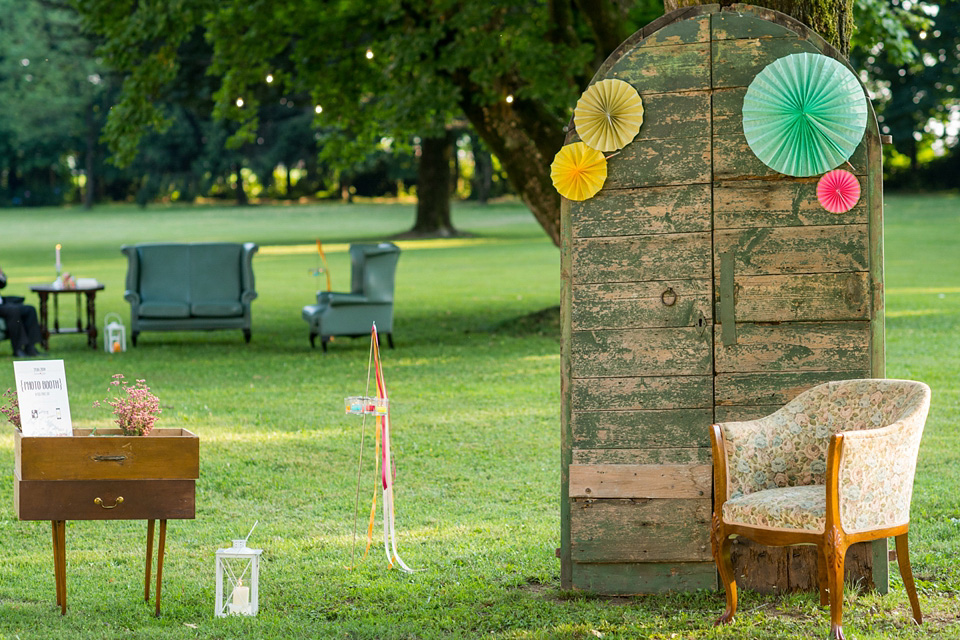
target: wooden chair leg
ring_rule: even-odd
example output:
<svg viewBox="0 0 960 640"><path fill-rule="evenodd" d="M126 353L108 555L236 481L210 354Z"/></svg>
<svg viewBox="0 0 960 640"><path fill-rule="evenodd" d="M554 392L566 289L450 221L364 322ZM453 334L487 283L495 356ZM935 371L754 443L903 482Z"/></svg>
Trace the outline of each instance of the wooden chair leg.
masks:
<svg viewBox="0 0 960 640"><path fill-rule="evenodd" d="M922 624L922 616L916 591L915 584L909 559L907 532L895 537L895 541L898 564L905 589L906 589L911 605L914 619L918 625Z"/></svg>
<svg viewBox="0 0 960 640"><path fill-rule="evenodd" d="M722 526L715 521L714 526L715 543L713 548L715 561L726 596L726 611L716 620L715 625L728 624L732 622L737 608L737 588L731 558L732 539L722 531Z"/></svg>
<svg viewBox="0 0 960 640"><path fill-rule="evenodd" d="M160 522L160 528L158 545L157 564L156 587L156 602L155 613L156 617L160 617L161 603L162 573L163 569L163 564L165 549L165 543L167 524L167 520L163 518Z"/></svg>
<svg viewBox="0 0 960 640"><path fill-rule="evenodd" d="M150 599L150 588L152 564L153 547L155 527L155 520L149 519L147 525L146 559L145 566L145 583L144 598L148 603Z"/></svg>
<svg viewBox="0 0 960 640"><path fill-rule="evenodd" d="M842 620L844 565L847 546L840 531L835 530L826 532L825 543L822 548L818 544L818 551L823 555L826 568L829 593L831 624L830 638L834 640L845 640L842 628Z"/></svg>

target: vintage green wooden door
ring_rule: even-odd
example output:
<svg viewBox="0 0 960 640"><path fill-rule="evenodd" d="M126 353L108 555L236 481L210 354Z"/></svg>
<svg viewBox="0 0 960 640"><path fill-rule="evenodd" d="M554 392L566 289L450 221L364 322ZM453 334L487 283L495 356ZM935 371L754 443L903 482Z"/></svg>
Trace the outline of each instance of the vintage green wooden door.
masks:
<svg viewBox="0 0 960 640"><path fill-rule="evenodd" d="M793 19L768 10L741 5L723 9L711 4L672 12L631 37L604 64L593 79L618 78L636 87L644 102L644 123L636 139L608 161L608 176L602 190L589 201L563 203L562 390L563 402L562 585L605 593L637 593L717 587L709 540L712 488L708 427L712 422L765 416L805 389L825 380L883 375L881 200L879 137L872 110L863 142L849 162L864 192L858 205L845 214L831 214L817 203L816 178L794 178L771 171L749 149L742 130L741 108L747 85L768 63L794 52L837 54L821 39ZM816 575L815 557L804 550L757 548L740 544L735 560L744 585L764 590L810 586ZM884 547L851 551L849 574L886 586L886 559L872 568L873 553L883 554Z"/></svg>

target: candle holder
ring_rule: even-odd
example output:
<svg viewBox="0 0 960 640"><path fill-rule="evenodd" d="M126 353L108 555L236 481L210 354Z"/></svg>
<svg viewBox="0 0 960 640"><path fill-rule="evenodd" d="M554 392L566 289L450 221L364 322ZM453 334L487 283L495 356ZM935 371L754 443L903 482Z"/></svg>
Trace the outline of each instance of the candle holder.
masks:
<svg viewBox="0 0 960 640"><path fill-rule="evenodd" d="M263 550L247 548L245 539L236 539L230 548L216 550L216 596L215 617L225 617L230 614L235 614L255 616L258 612L258 600L259 560Z"/></svg>
<svg viewBox="0 0 960 640"><path fill-rule="evenodd" d="M126 330L121 318L118 314L111 312L104 317L104 350L108 353L126 352Z"/></svg>

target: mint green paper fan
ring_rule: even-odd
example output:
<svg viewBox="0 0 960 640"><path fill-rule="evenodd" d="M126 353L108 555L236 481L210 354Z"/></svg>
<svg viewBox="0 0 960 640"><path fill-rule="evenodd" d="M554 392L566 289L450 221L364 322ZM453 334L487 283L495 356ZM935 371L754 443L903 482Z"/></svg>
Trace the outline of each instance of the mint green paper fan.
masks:
<svg viewBox="0 0 960 640"><path fill-rule="evenodd" d="M820 54L800 53L780 58L763 69L749 85L743 103L743 130L750 148L763 163L779 173L802 177L823 174L848 160L859 144L864 134L867 116L867 105L864 92L856 76L837 60Z"/></svg>

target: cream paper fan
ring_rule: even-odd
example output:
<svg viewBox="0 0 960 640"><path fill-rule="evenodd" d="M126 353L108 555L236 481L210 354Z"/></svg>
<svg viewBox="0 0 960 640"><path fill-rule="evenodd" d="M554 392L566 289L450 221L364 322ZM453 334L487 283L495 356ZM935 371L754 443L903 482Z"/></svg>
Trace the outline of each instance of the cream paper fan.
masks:
<svg viewBox="0 0 960 640"><path fill-rule="evenodd" d="M643 103L637 91L627 82L617 79L606 79L589 86L579 99L574 112L574 121L577 132L582 140L591 148L604 152L617 150L632 141L637 134L643 122Z"/></svg>

